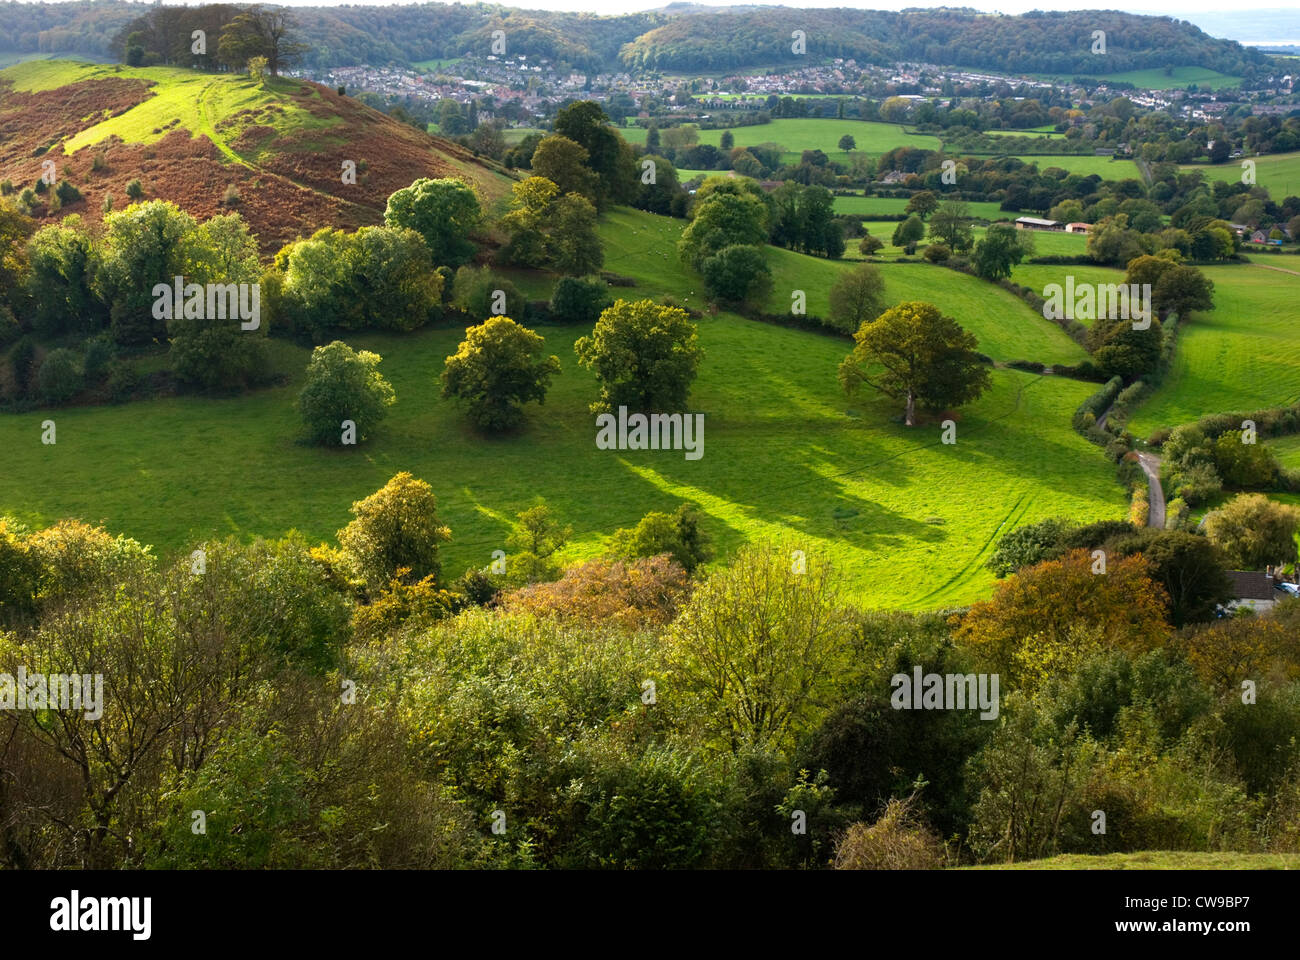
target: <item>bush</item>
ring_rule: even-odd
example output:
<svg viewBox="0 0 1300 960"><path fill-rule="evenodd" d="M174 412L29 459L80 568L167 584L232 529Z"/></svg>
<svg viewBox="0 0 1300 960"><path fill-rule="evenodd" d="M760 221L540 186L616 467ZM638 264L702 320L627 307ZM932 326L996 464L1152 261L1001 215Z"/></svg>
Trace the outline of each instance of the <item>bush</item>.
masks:
<svg viewBox="0 0 1300 960"><path fill-rule="evenodd" d="M144 195L144 189L140 180L138 178L130 180L126 188L127 196L133 200L140 200Z"/></svg>
<svg viewBox="0 0 1300 960"><path fill-rule="evenodd" d="M65 402L75 395L82 388L83 378L78 355L72 350L65 348L58 348L48 353L40 367L38 378L38 386L41 398L46 403L57 404Z"/></svg>
<svg viewBox="0 0 1300 960"><path fill-rule="evenodd" d="M550 302L550 316L555 322L594 326L602 311L612 303L605 281L594 277L581 278L566 276L557 281Z"/></svg>
<svg viewBox="0 0 1300 960"><path fill-rule="evenodd" d="M9 358L14 380L17 397L26 397L33 383L35 373L36 349L35 343L29 338L24 338L17 343L10 353Z"/></svg>
<svg viewBox="0 0 1300 960"><path fill-rule="evenodd" d="M872 826L860 821L850 827L837 847L833 864L835 869L878 870L922 870L941 869L945 864L945 850L939 838L923 824L913 807L914 797L904 801L891 799L881 817Z"/></svg>
<svg viewBox="0 0 1300 960"><path fill-rule="evenodd" d="M952 255L951 249L945 244L939 243L928 245L922 255L929 261L933 263L939 263L948 261Z"/></svg>
<svg viewBox="0 0 1300 960"><path fill-rule="evenodd" d="M83 348L83 374L87 382L96 383L103 379L115 354L114 346L110 338L104 335L86 339Z"/></svg>
<svg viewBox="0 0 1300 960"><path fill-rule="evenodd" d="M141 377L139 373L131 363L120 360L113 360L108 368L107 388L110 400L115 403L122 403L132 398L140 387Z"/></svg>
<svg viewBox="0 0 1300 960"><path fill-rule="evenodd" d="M61 204L65 205L81 199L82 195L78 188L67 180L60 180L55 189L55 195Z"/></svg>

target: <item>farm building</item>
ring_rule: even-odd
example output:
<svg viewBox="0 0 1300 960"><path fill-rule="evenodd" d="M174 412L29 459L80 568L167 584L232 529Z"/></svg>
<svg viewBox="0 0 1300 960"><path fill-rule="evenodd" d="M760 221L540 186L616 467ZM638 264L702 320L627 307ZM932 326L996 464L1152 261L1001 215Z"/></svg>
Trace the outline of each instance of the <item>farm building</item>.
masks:
<svg viewBox="0 0 1300 960"><path fill-rule="evenodd" d="M1091 224L1080 222L1074 222L1066 225L1065 230L1069 233L1088 233L1092 228Z"/></svg>
<svg viewBox="0 0 1300 960"><path fill-rule="evenodd" d="M1227 571L1231 582L1233 598L1224 606L1230 611L1244 607L1260 612L1271 610L1278 598L1273 577L1266 573L1254 571Z"/></svg>
<svg viewBox="0 0 1300 960"><path fill-rule="evenodd" d="M1021 217L1016 219L1015 224L1018 229L1030 229L1056 231L1060 231L1065 229L1065 225L1058 221L1033 217Z"/></svg>

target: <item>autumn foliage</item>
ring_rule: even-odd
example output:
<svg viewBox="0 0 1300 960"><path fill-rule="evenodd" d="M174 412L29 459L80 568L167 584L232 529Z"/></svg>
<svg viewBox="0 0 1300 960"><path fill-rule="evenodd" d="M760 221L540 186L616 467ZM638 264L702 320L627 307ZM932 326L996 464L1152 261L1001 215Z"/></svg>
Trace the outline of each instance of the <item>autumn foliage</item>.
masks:
<svg viewBox="0 0 1300 960"><path fill-rule="evenodd" d="M594 560L569 567L559 581L529 585L512 593L503 601L507 610L527 611L546 616L594 624L612 621L624 628L662 625L671 621L688 595L689 581L684 569L665 554L629 561Z"/></svg>

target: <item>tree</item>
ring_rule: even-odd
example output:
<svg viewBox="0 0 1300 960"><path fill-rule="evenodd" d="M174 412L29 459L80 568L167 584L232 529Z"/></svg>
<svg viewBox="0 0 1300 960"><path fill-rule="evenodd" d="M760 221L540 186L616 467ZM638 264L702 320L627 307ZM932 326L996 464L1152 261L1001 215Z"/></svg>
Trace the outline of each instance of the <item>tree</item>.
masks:
<svg viewBox="0 0 1300 960"><path fill-rule="evenodd" d="M703 260L730 246L757 246L767 242L767 211L762 201L749 193L741 194L717 192L709 194L696 208L692 221L683 232L678 244L679 253L683 262L698 269Z"/></svg>
<svg viewBox="0 0 1300 960"><path fill-rule="evenodd" d="M1293 506L1275 502L1262 494L1242 494L1207 515L1204 523L1209 540L1221 548L1234 569L1256 570L1268 565L1294 562L1297 558L1295 535L1300 522L1300 510Z"/></svg>
<svg viewBox="0 0 1300 960"><path fill-rule="evenodd" d="M859 243L859 252L866 257L871 257L884 246L884 242L868 233L863 236Z"/></svg>
<svg viewBox="0 0 1300 960"><path fill-rule="evenodd" d="M548 505L539 497L534 506L518 513L512 532L507 538L508 556L508 575L529 584L557 579L561 571L552 556L567 544L572 535L572 527L561 523L554 518Z"/></svg>
<svg viewBox="0 0 1300 960"><path fill-rule="evenodd" d="M597 230L597 213L595 207L585 198L575 193L568 193L558 199L551 208L550 249L554 269L563 275L578 276L597 272L603 264L603 252Z"/></svg>
<svg viewBox="0 0 1300 960"><path fill-rule="evenodd" d="M104 218L103 250L94 284L98 297L109 304L114 341L120 344L143 344L166 338L165 319L154 315L154 286L184 273L186 242L196 230L195 220L170 202L156 200L131 206Z"/></svg>
<svg viewBox="0 0 1300 960"><path fill-rule="evenodd" d="M762 303L771 291L772 279L762 248L748 245L735 245L725 247L712 256L705 259L700 265L700 271L710 296L727 303Z"/></svg>
<svg viewBox="0 0 1300 960"><path fill-rule="evenodd" d="M703 353L698 343L698 333L686 312L678 308L659 305L648 299L632 302L619 299L602 313L592 333L575 342L575 351L581 365L594 371L601 388L600 398L590 406L593 413L610 412L623 405L633 412L666 413L683 411Z"/></svg>
<svg viewBox="0 0 1300 960"><path fill-rule="evenodd" d="M553 375L559 372L560 365L557 356L543 357L544 338L507 317L492 317L479 326L469 328L455 355L448 357L441 377L442 395L467 403L469 418L476 428L486 431L503 431L517 426L523 417L522 405L533 400L543 404Z"/></svg>
<svg viewBox="0 0 1300 960"><path fill-rule="evenodd" d="M502 227L510 233L510 240L502 252L502 258L506 262L535 267L543 266L548 258L547 243L548 212L560 191L553 181L541 176L532 176L513 184L510 209L501 219Z"/></svg>
<svg viewBox="0 0 1300 960"><path fill-rule="evenodd" d="M436 496L427 482L413 477L409 472L399 472L379 490L350 506L354 519L336 535L339 543L370 590L376 590L395 580L410 584L431 576L436 583L440 574L439 544L450 539L450 530L438 521Z"/></svg>
<svg viewBox="0 0 1300 960"><path fill-rule="evenodd" d="M1188 265L1172 265L1158 277L1152 292L1153 305L1162 313L1174 312L1184 319L1191 310L1211 310L1214 305L1213 297L1214 285L1199 269Z"/></svg>
<svg viewBox="0 0 1300 960"><path fill-rule="evenodd" d="M661 512L649 512L632 528L619 529L612 535L609 554L624 560L653 557L662 554L667 554L688 573L693 573L698 566L710 558L709 540L700 527L701 515L693 503L682 503L672 514Z"/></svg>
<svg viewBox="0 0 1300 960"><path fill-rule="evenodd" d="M37 378L37 383L42 400L47 403L58 404L65 402L79 391L83 383L83 374L77 353L67 348L57 348L47 353L41 364Z"/></svg>
<svg viewBox="0 0 1300 960"><path fill-rule="evenodd" d="M626 202L633 195L635 175L630 148L610 126L609 118L598 103L588 100L573 103L558 110L554 122L555 133L580 145L587 153L591 170L596 176L597 196L589 198L596 206L602 208L613 202ZM560 180L555 180L564 192L578 192L567 186Z"/></svg>
<svg viewBox="0 0 1300 960"><path fill-rule="evenodd" d="M996 281L1009 278L1014 265L1020 263L1027 252L1025 244L1018 233L1028 233L1027 229L1020 231L1006 224L993 224L987 229L985 238L976 244L973 260L977 275L986 280Z"/></svg>
<svg viewBox="0 0 1300 960"><path fill-rule="evenodd" d="M468 265L461 267L456 273L454 283L454 303L477 319L484 320L492 316L523 316L526 304L523 296L509 280L491 272L487 267L475 268Z"/></svg>
<svg viewBox="0 0 1300 960"><path fill-rule="evenodd" d="M1150 577L1150 565L1140 555L1108 560L1105 575L1095 573L1091 552L1082 549L1020 571L997 585L992 599L976 603L955 622L954 639L972 649L989 667L1000 674L1005 687L1033 688L1054 673L1072 670L1075 658L1087 649L1083 638L1093 638L1104 648L1139 653L1163 644L1173 633L1166 619L1167 595Z"/></svg>
<svg viewBox="0 0 1300 960"><path fill-rule="evenodd" d="M557 280L549 306L551 321L587 326L594 326L603 310L611 304L607 283L597 277L582 278L567 276Z"/></svg>
<svg viewBox="0 0 1300 960"><path fill-rule="evenodd" d="M100 326L105 319L101 305L92 290L92 279L98 267L99 254L89 233L83 229L79 216L64 218L62 224L43 227L29 241L26 251L30 266L26 273L26 290L32 306L34 328L42 337L56 338L68 333L84 336ZM6 294L0 294L0 309L5 306L4 298L9 291L18 292L20 271L13 269L13 287L4 287ZM0 280L12 273L0 264ZM16 262L17 250L9 254ZM0 263L6 258L0 254Z"/></svg>
<svg viewBox="0 0 1300 960"><path fill-rule="evenodd" d="M923 220L939 208L940 201L933 192L928 190L924 190L913 194L905 208L904 213L917 213Z"/></svg>
<svg viewBox="0 0 1300 960"><path fill-rule="evenodd" d="M995 550L985 564L996 577L1005 577L1022 568L1036 565L1048 559L1054 559L1064 551L1061 542L1063 536L1073 528L1072 522L1064 518L1050 518L1039 522L1018 527L1002 536Z"/></svg>
<svg viewBox="0 0 1300 960"><path fill-rule="evenodd" d="M839 601L837 584L827 564L810 560L804 572L793 572L788 551L767 544L743 547L728 567L707 577L670 628L671 654L689 693L699 700L709 726L721 744L736 752L747 746L783 748L820 721L840 670L846 666L849 653L850 620Z"/></svg>
<svg viewBox="0 0 1300 960"><path fill-rule="evenodd" d="M838 140L838 150L846 152L856 149L856 139L850 134L845 134Z"/></svg>
<svg viewBox="0 0 1300 960"><path fill-rule="evenodd" d="M410 228L420 234L427 245L434 265L456 267L466 262L473 256L474 248L468 237L482 219L481 205L472 188L462 180L454 178L435 179L420 178L409 186L393 193L388 199L384 217L386 226Z"/></svg>
<svg viewBox="0 0 1300 960"><path fill-rule="evenodd" d="M369 351L355 351L345 343L336 340L327 345L314 348L306 370L304 385L297 399L297 407L302 418L307 438L313 443L339 446L343 445L344 421L355 423L355 442L364 440L385 415L387 410L396 400L392 387L377 370L382 357Z"/></svg>
<svg viewBox="0 0 1300 960"><path fill-rule="evenodd" d="M840 366L839 380L851 397L865 384L893 399L905 401L905 424L915 426L915 409L918 404L927 409L942 409L970 402L978 398L991 384L990 374L976 353L977 339L930 303L913 301L897 304L871 322L864 323L855 335L855 348Z"/></svg>
<svg viewBox="0 0 1300 960"><path fill-rule="evenodd" d="M831 289L829 297L831 326L835 329L851 334L857 332L863 324L872 321L885 310L884 280L879 267L865 263L839 274Z"/></svg>
<svg viewBox="0 0 1300 960"><path fill-rule="evenodd" d="M266 67L272 76L278 76L281 70L291 65L308 49L307 45L293 41L291 37L295 24L293 13L283 9L269 9L254 4L227 23L221 33L218 50L222 60L236 67L244 66L256 57L265 57Z"/></svg>
<svg viewBox="0 0 1300 960"><path fill-rule="evenodd" d="M734 134L729 130L724 130L720 136L719 143L719 149L726 151L732 150L734 146Z"/></svg>
<svg viewBox="0 0 1300 960"><path fill-rule="evenodd" d="M965 202L953 200L943 201L932 214L929 225L930 236L941 241L955 251L962 252L970 249L973 242L973 233L969 221L969 208Z"/></svg>
<svg viewBox="0 0 1300 960"><path fill-rule="evenodd" d="M538 145L532 157L532 169L535 175L552 181L562 193L575 193L584 197L594 204L598 204L600 192L598 178L591 166L588 151L578 143L564 136L553 135L544 138Z"/></svg>
<svg viewBox="0 0 1300 960"><path fill-rule="evenodd" d="M1105 545L1108 557L1141 554L1150 567L1149 575L1153 581L1163 587L1169 598L1169 618L1173 626L1180 628L1189 623L1208 621L1213 618L1217 605L1232 599L1232 586L1225 572L1224 559L1219 549L1205 536L1183 531L1169 531L1141 528L1112 540Z"/></svg>
<svg viewBox="0 0 1300 960"><path fill-rule="evenodd" d="M920 217L914 214L906 220L899 223L894 232L891 241L894 246L903 247L917 242L923 238L925 230L924 223Z"/></svg>

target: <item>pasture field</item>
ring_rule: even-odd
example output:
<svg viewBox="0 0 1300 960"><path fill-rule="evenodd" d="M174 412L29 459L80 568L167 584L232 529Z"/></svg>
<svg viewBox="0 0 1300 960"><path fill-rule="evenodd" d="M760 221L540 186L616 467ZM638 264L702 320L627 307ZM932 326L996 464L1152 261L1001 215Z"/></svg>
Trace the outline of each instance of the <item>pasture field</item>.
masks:
<svg viewBox="0 0 1300 960"><path fill-rule="evenodd" d="M1096 174L1104 180L1117 181L1127 179L1141 179L1136 165L1132 160L1082 155L1021 155L1017 158L1028 164L1036 164L1040 172L1053 167L1064 169L1069 173L1076 173L1086 176Z"/></svg>
<svg viewBox="0 0 1300 960"><path fill-rule="evenodd" d="M1059 328L1010 293L963 273L925 263L885 263L879 264L885 281L886 300L891 304L908 300L930 301L978 337L980 351L999 361L1022 359L1047 363L1079 363L1087 354ZM793 289L805 290L809 315L825 316L829 311L829 290L840 272L852 268L852 264L807 257L785 250L769 247L769 262L773 275L773 290L768 307L770 313L787 313L791 306Z"/></svg>
<svg viewBox="0 0 1300 960"><path fill-rule="evenodd" d="M835 196L834 201L835 214L861 214L865 220L880 215L902 215L910 199L904 198L869 196ZM967 202L970 216L992 220L1014 216L999 209L999 204L994 202Z"/></svg>
<svg viewBox="0 0 1300 960"><path fill-rule="evenodd" d="M1287 196L1300 194L1300 151L1291 153L1271 154L1249 158L1255 162L1256 183L1267 188L1272 198L1279 203ZM1243 173L1242 160L1238 159L1219 164L1198 163L1179 166L1182 172L1200 171L1207 179L1238 183Z"/></svg>
<svg viewBox="0 0 1300 960"><path fill-rule="evenodd" d="M785 148L784 159L797 162L803 150L822 149L831 159L844 163L850 162L850 153L839 150L838 143L843 134L851 134L857 143L854 152L877 156L901 145L933 150L943 149L938 137L907 132L901 124L849 119L801 118L778 118L767 124L730 128L736 146L742 147L765 143L777 143ZM643 127L626 127L618 130L629 143L644 144L647 132ZM717 146L723 130L700 130L698 142Z"/></svg>
<svg viewBox="0 0 1300 960"><path fill-rule="evenodd" d="M1086 236L1081 234L1038 232L1035 236L1036 249L1035 256L1083 256L1086 252ZM902 248L892 245L891 240L898 221L864 220L862 225L869 233L885 242L885 246L874 255L875 260L892 260L904 255ZM859 238L846 238L846 259L861 259L858 249ZM986 235L987 228L976 224L971 230L976 243ZM927 235L918 245L916 256L921 256L928 244L935 241ZM1075 268L1059 267L1045 268L1062 271ZM1011 216L1004 212L1000 216Z"/></svg>
<svg viewBox="0 0 1300 960"><path fill-rule="evenodd" d="M1180 425L1208 413L1229 412L1284 405L1300 398L1300 342L1295 329L1295 304L1300 301L1300 276L1254 266L1236 265L1201 268L1215 284L1215 310L1194 314L1181 326L1180 339L1171 369L1163 382L1130 420L1130 429L1138 436L1147 436L1159 427Z"/></svg>
<svg viewBox="0 0 1300 960"><path fill-rule="evenodd" d="M1056 283L1064 286L1067 275L1073 276L1076 284L1109 284L1122 282L1125 272L1110 267L1086 265L1058 265L1022 263L1013 267L1012 278L1013 282L1029 287L1041 295L1048 284ZM1086 237L1082 235L1038 233L1036 237L1038 255L1084 255L1086 251ZM1057 250L1052 248L1059 240L1071 240L1078 245L1074 250ZM1081 318L1080 323L1090 327L1092 321Z"/></svg>
<svg viewBox="0 0 1300 960"><path fill-rule="evenodd" d="M516 145L528 136L534 133L546 134L548 132L539 128L523 127L516 128L508 128L502 131L503 137L507 145L512 146Z"/></svg>
<svg viewBox="0 0 1300 960"><path fill-rule="evenodd" d="M992 136L1018 137L1034 135L1044 139L1064 139L1064 134L1056 131L1051 125L1025 129L987 130L982 133Z"/></svg>
<svg viewBox="0 0 1300 960"><path fill-rule="evenodd" d="M1300 469L1300 434L1291 435L1268 439L1267 444L1277 455L1280 462L1289 469Z"/></svg>
<svg viewBox="0 0 1300 960"><path fill-rule="evenodd" d="M1242 78L1217 72L1208 68L1192 66L1177 66L1167 74L1164 68L1150 68L1097 75L1092 79L1131 83L1138 88L1155 90L1180 89L1194 83L1203 89L1235 88L1240 86ZM1072 74L1028 74L1036 79L1051 80L1071 80Z"/></svg>
<svg viewBox="0 0 1300 960"><path fill-rule="evenodd" d="M454 540L444 548L444 568L453 576L502 547L512 516L541 494L575 531L568 559L595 555L611 531L688 498L701 505L721 560L746 541L773 539L835 560L856 595L869 606L929 608L961 604L986 596L993 578L981 565L997 535L1017 524L1063 513L1085 519L1120 516L1125 499L1104 459L1069 427L1069 414L1092 389L1090 384L999 369L987 396L958 413L958 444L941 445L937 423L905 429L896 403L871 396L849 403L835 377L847 340L720 315L698 323L705 358L691 396L691 410L706 415L704 457L690 462L677 452L598 451L594 444L594 378L574 362L573 343L586 330L543 326L548 347L564 365L543 407L531 407L526 427L515 436L485 440L471 432L453 403L438 398L437 377L463 331L437 328L410 335L355 335L348 342L380 353L399 400L371 442L354 451L340 452L298 445L294 405L308 349L276 342L277 365L292 377L288 385L233 398L165 398L119 406L46 410L0 418L0 445L10 452L0 482L0 509L40 525L68 515L100 523L171 553L207 536L277 535L294 526L314 541L329 538L349 519L348 506L404 469L431 482ZM639 284L620 296L689 296L696 284L672 259L653 265L654 254L671 251L681 222L617 209L601 223L612 269L635 276ZM931 297L989 339L1011 309L989 310L987 289L959 290L963 277L926 265L900 265L887 281L904 296ZM778 271L813 287L814 272L840 267L784 251L771 252ZM56 419L58 444L40 444L41 420ZM1021 304L1025 329L1034 330L1033 314Z"/></svg>

